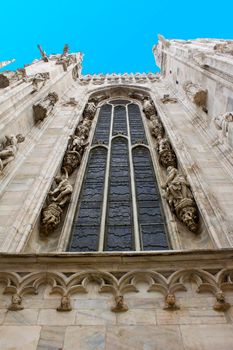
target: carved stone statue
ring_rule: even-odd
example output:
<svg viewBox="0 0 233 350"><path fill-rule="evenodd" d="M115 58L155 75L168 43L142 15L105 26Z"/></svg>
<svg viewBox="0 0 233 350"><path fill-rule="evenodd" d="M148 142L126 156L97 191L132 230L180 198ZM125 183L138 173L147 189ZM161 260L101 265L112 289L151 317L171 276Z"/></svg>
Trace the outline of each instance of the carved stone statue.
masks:
<svg viewBox="0 0 233 350"><path fill-rule="evenodd" d="M70 201L70 198L73 191L73 188L68 179L68 178L63 179L62 176L59 176L55 177L55 182L57 186L54 190L49 192L49 196L51 196L51 201L56 203L57 204L61 207L63 207L66 203Z"/></svg>
<svg viewBox="0 0 233 350"><path fill-rule="evenodd" d="M75 62L75 57L71 54L69 54L69 48L68 44L65 44L63 49L63 53L58 57L56 64L61 64L63 67L64 71L67 71L67 67L73 62Z"/></svg>
<svg viewBox="0 0 233 350"><path fill-rule="evenodd" d="M94 119L97 109L97 104L92 98L87 104L85 107L84 111L83 112L83 117L86 118L90 119L90 120Z"/></svg>
<svg viewBox="0 0 233 350"><path fill-rule="evenodd" d="M17 135L5 136L6 140L3 144L0 153L0 172L2 171L4 167L14 159L18 150L18 144L23 142L26 139L20 134Z"/></svg>
<svg viewBox="0 0 233 350"><path fill-rule="evenodd" d="M224 141L225 138L227 138L231 122L233 126L233 112L228 112L226 113L225 113L215 117L214 120L215 127L219 130L221 130L221 141Z"/></svg>
<svg viewBox="0 0 233 350"><path fill-rule="evenodd" d="M222 291L218 291L220 292L217 292L215 296L216 298L216 302L213 307L214 310L219 311L227 311L231 306L230 304L225 301L225 297Z"/></svg>
<svg viewBox="0 0 233 350"><path fill-rule="evenodd" d="M189 229L190 231L195 232L198 230L198 213L195 201L191 192L189 183L187 181L185 176L179 173L179 172L174 166L170 166L167 168L168 176L166 183L162 187L165 191L164 196L167 200L170 207L175 213L179 220L185 224Z"/></svg>
<svg viewBox="0 0 233 350"><path fill-rule="evenodd" d="M28 82L31 81L34 88L33 92L32 93L36 92L43 88L49 78L50 78L49 73L38 73L33 76L34 77L29 77L27 80Z"/></svg>
<svg viewBox="0 0 233 350"><path fill-rule="evenodd" d="M92 123L92 121L88 119L84 119L78 126L75 131L75 134L78 136L80 136L84 138L84 139L88 138L90 130Z"/></svg>
<svg viewBox="0 0 233 350"><path fill-rule="evenodd" d="M52 203L42 209L41 218L41 224L42 232L46 235L48 235L55 230L55 229L59 224L61 220L61 216L63 211L57 203Z"/></svg>
<svg viewBox="0 0 233 350"><path fill-rule="evenodd" d="M114 312L124 312L128 311L128 306L124 303L124 299L123 295L118 295L115 297L115 301L116 305L110 309Z"/></svg>
<svg viewBox="0 0 233 350"><path fill-rule="evenodd" d="M59 224L61 220L61 216L63 212L63 207L70 201L71 195L73 191L73 188L68 179L68 174L66 173L65 179L61 176L57 176L55 179L56 186L55 189L49 192L47 200L50 203L42 209L41 218L41 225L42 231L45 235L49 235Z"/></svg>
<svg viewBox="0 0 233 350"><path fill-rule="evenodd" d="M61 302L60 306L57 309L57 311L62 312L70 311L72 310L70 298L68 295L64 295L63 297L62 295Z"/></svg>
<svg viewBox="0 0 233 350"><path fill-rule="evenodd" d="M166 137L164 137L158 136L158 147L159 159L160 163L163 167L167 168L170 166L176 167L177 163L176 158L176 156L172 148L170 143Z"/></svg>
<svg viewBox="0 0 233 350"><path fill-rule="evenodd" d="M45 62L49 62L49 58L47 57L46 52L42 49L41 45L38 44L37 46L39 50L43 61Z"/></svg>
<svg viewBox="0 0 233 350"><path fill-rule="evenodd" d="M149 118L153 115L157 115L157 111L156 110L153 102L151 98L147 96L145 97L144 97L143 101L142 105L143 103L143 112L144 112L147 119L151 119Z"/></svg>
<svg viewBox="0 0 233 350"><path fill-rule="evenodd" d="M24 309L24 307L22 305L22 298L19 294L15 293L17 294L13 294L11 299L11 303L8 308L8 310L14 311L18 311Z"/></svg>
<svg viewBox="0 0 233 350"><path fill-rule="evenodd" d="M150 118L151 123L149 124L151 124L151 128L150 128L152 136L156 137L154 138L162 137L164 133L163 125L162 124L159 119L159 118L154 115L153 114Z"/></svg>
<svg viewBox="0 0 233 350"><path fill-rule="evenodd" d="M72 174L75 169L80 165L83 153L88 144L84 140L85 136L83 136L71 135L69 139L67 149L64 156L63 163L63 167L69 175Z"/></svg>
<svg viewBox="0 0 233 350"><path fill-rule="evenodd" d="M176 298L174 294L170 293L168 293L165 297L165 303L164 310L177 310L181 308L176 304Z"/></svg>
<svg viewBox="0 0 233 350"><path fill-rule="evenodd" d="M207 94L207 90L203 89L200 85L192 83L191 81L187 81L183 86L185 92L188 97L196 106L200 107L204 110L206 110Z"/></svg>
<svg viewBox="0 0 233 350"><path fill-rule="evenodd" d="M33 105L34 117L36 122L41 121L43 121L53 109L59 98L58 97L57 93L53 92L50 92L46 97L35 104Z"/></svg>

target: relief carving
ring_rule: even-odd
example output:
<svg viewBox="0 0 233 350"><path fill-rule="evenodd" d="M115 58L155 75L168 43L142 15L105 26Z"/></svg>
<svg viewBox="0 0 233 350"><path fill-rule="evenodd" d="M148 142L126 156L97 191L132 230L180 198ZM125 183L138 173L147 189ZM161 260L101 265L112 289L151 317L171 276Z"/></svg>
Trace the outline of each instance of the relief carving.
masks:
<svg viewBox="0 0 233 350"><path fill-rule="evenodd" d="M167 179L165 183L162 187L165 191L163 196L166 198L169 205L171 209L176 215L178 219L186 225L191 232L197 232L198 228L198 212L194 198L190 189L190 186L186 179L186 177L180 173L174 166L169 166L167 169Z"/></svg>
<svg viewBox="0 0 233 350"><path fill-rule="evenodd" d="M0 158L0 173L1 173L4 167L14 159L17 153L19 147L18 144L23 142L26 139L20 134L17 135L5 136L6 141L1 145Z"/></svg>
<svg viewBox="0 0 233 350"><path fill-rule="evenodd" d="M196 106L201 107L204 111L206 110L207 96L207 90L204 90L200 85L192 83L191 81L187 81L183 86L185 92L188 97Z"/></svg>
<svg viewBox="0 0 233 350"><path fill-rule="evenodd" d="M69 137L67 149L65 153L62 166L66 171L68 175L72 174L75 169L80 165L84 151L88 145L89 144L84 141L87 136L87 130L82 129L78 129L78 134L81 136L73 135ZM88 133L89 135L89 130Z"/></svg>
<svg viewBox="0 0 233 350"><path fill-rule="evenodd" d="M53 92L50 92L46 97L35 104L33 106L34 117L36 122L43 121L52 111L59 98L58 97L57 93Z"/></svg>

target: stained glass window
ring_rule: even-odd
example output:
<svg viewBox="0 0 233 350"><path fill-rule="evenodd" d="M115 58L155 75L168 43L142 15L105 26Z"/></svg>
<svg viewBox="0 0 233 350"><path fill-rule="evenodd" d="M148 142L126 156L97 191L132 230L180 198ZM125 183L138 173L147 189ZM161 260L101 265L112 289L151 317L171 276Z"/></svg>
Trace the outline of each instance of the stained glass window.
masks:
<svg viewBox="0 0 233 350"><path fill-rule="evenodd" d="M77 252L94 251L109 251L160 250L169 249L166 233L166 227L156 178L140 109L138 105L127 100L115 99L103 105L100 109L90 151L83 183L77 203L76 213L74 218L70 242L68 250Z"/></svg>

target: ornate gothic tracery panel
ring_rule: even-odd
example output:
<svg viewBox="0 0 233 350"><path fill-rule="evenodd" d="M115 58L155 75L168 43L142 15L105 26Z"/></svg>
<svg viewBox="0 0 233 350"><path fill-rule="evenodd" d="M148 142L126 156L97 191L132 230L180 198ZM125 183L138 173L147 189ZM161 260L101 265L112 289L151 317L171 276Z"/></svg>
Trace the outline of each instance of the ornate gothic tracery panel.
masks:
<svg viewBox="0 0 233 350"><path fill-rule="evenodd" d="M73 225L69 251L96 251L100 250L115 251L146 250L159 250L168 249L168 245L165 230L165 225L161 207L161 202L150 154L147 144L147 140L139 106L126 100L117 99L104 104L100 109L88 162L81 192L79 198Z"/></svg>

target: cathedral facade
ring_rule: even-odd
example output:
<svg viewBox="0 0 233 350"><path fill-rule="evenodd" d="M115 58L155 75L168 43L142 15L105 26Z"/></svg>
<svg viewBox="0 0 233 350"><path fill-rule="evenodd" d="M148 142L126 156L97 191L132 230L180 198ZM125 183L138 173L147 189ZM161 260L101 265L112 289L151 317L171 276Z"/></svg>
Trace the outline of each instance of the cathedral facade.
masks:
<svg viewBox="0 0 233 350"><path fill-rule="evenodd" d="M1 125L0 174L0 350L129 350L233 350L233 95L233 41L216 39L168 40L159 35L158 44L152 48L160 73L82 74L83 53L70 53L66 44L61 54L47 55L38 44L41 58L15 71L3 71L0 75L0 109ZM6 66L12 61L0 62L0 67Z"/></svg>

